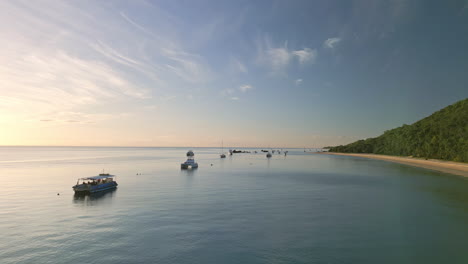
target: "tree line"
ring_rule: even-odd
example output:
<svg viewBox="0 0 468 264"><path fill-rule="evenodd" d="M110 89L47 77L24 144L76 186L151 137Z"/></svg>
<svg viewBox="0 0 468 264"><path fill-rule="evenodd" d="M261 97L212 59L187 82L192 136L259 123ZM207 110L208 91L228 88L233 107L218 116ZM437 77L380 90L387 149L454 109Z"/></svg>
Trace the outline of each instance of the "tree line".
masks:
<svg viewBox="0 0 468 264"><path fill-rule="evenodd" d="M329 149L330 152L359 153L368 153L426 158L463 162L468 162L468 98L467 98L444 108L425 118L410 125L404 125L400 127L386 131L381 136L358 141L345 145L336 146Z"/></svg>

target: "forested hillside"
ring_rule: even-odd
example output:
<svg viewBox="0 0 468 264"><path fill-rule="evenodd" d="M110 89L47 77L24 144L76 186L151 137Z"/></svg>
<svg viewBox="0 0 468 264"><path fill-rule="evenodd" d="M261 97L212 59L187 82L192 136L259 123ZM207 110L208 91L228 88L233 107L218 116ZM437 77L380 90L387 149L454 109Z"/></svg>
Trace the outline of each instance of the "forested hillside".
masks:
<svg viewBox="0 0 468 264"><path fill-rule="evenodd" d="M427 158L439 159L455 161L468 162L468 99L465 99L446 107L423 119L411 125L406 125L390 130L384 132L384 134L378 137L361 140L342 146L331 147L329 151L334 152L359 153L369 153Z"/></svg>

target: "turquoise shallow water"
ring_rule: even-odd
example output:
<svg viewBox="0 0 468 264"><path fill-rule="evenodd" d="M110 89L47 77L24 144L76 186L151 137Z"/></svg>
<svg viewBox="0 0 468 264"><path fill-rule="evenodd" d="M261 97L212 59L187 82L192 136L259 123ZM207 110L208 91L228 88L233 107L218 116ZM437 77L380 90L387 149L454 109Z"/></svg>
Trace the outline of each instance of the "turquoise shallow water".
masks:
<svg viewBox="0 0 468 264"><path fill-rule="evenodd" d="M194 149L200 169L192 171L180 171L179 164L185 160L185 148L0 147L0 263L468 263L468 179L399 164L361 158L306 154L301 150L291 150L287 157L276 155L268 161L263 154L236 154L223 160L219 159L219 149ZM118 190L92 196L74 197L71 187L78 177L97 175L103 169L117 175Z"/></svg>

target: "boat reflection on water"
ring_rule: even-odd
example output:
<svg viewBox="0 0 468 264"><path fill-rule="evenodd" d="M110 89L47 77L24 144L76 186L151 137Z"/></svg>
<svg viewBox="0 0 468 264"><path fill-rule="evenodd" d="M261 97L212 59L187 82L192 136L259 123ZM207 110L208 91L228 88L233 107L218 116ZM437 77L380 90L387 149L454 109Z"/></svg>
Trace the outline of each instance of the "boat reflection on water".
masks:
<svg viewBox="0 0 468 264"><path fill-rule="evenodd" d="M180 170L180 175L191 176L195 176L197 174L197 170L193 170L189 169L190 170Z"/></svg>
<svg viewBox="0 0 468 264"><path fill-rule="evenodd" d="M102 191L100 192L87 194L75 193L73 197L73 202L76 204L80 204L86 206L93 206L98 205L104 203L108 203L112 201L117 192L117 189L110 189L108 190Z"/></svg>

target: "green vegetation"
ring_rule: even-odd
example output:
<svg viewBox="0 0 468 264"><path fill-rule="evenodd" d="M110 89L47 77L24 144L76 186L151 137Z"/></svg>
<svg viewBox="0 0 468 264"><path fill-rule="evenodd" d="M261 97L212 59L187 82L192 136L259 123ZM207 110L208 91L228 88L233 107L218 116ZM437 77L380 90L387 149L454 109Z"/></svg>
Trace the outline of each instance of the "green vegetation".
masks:
<svg viewBox="0 0 468 264"><path fill-rule="evenodd" d="M467 98L438 111L431 115L411 125L406 125L390 130L384 132L382 136L357 141L347 145L336 146L330 148L329 152L360 153L368 153L415 157L439 159L462 162L468 162L468 98Z"/></svg>

